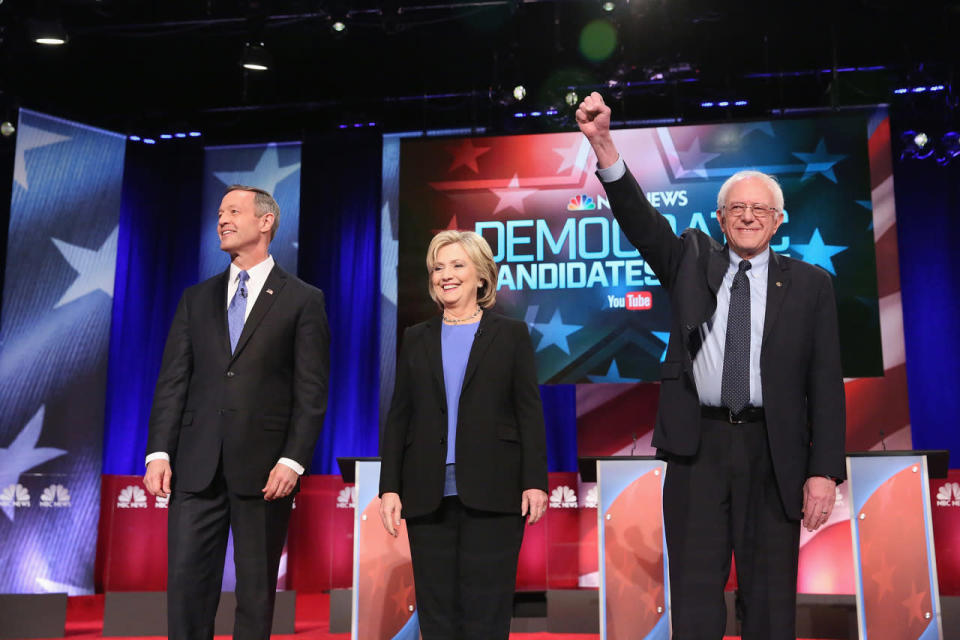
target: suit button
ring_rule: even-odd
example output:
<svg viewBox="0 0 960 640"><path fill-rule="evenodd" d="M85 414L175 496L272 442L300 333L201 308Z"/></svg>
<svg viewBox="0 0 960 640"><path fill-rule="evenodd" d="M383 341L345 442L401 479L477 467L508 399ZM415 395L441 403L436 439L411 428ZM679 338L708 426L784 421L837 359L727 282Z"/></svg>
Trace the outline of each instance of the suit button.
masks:
<svg viewBox="0 0 960 640"><path fill-rule="evenodd" d="M442 445L446 443L446 439L445 437L441 437L440 440L440 444Z"/></svg>
<svg viewBox="0 0 960 640"><path fill-rule="evenodd" d="M225 411L223 409L219 409L218 412L219 415L224 415Z"/></svg>
<svg viewBox="0 0 960 640"><path fill-rule="evenodd" d="M441 412L442 414L446 414L447 410L446 407L441 407Z"/></svg>
<svg viewBox="0 0 960 640"><path fill-rule="evenodd" d="M235 373L232 371L228 371L226 374L227 377L231 378L235 376Z"/></svg>

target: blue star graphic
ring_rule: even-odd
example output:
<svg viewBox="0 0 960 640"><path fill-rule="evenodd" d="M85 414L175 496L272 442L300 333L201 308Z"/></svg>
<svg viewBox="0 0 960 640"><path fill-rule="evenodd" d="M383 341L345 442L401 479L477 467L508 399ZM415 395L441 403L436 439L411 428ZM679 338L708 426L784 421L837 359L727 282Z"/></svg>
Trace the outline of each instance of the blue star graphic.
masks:
<svg viewBox="0 0 960 640"><path fill-rule="evenodd" d="M591 382L598 383L631 383L641 381L637 378L630 378L622 377L619 372L617 363L615 359L613 359L607 372L605 375L587 375Z"/></svg>
<svg viewBox="0 0 960 640"><path fill-rule="evenodd" d="M743 125L740 131L741 138L754 131L760 131L771 137L775 137L775 135L771 121L763 121L761 122L754 122Z"/></svg>
<svg viewBox="0 0 960 640"><path fill-rule="evenodd" d="M801 153L795 152L792 154L802 160L806 165L804 173L801 179L803 182L817 174L821 174L833 182L837 184L837 179L832 167L838 162L847 156L841 155L829 154L826 149L825 140L821 139L813 153Z"/></svg>
<svg viewBox="0 0 960 640"><path fill-rule="evenodd" d="M399 254L397 236L392 227L392 221L390 213L390 204L386 201L381 208L381 233L380 237L381 265L392 265L394 275L397 267ZM381 279L381 290L384 297L396 307L398 297L397 284L397 277L385 278Z"/></svg>
<svg viewBox="0 0 960 640"><path fill-rule="evenodd" d="M71 244L56 238L50 238L70 265L78 274L76 278L53 308L57 308L95 291L100 290L113 298L118 236L118 227L115 228L98 249L90 249Z"/></svg>
<svg viewBox="0 0 960 640"><path fill-rule="evenodd" d="M666 332L652 331L651 333L659 340L664 343L664 347L662 353L660 357L660 362L664 362L667 351L669 340L670 333Z"/></svg>
<svg viewBox="0 0 960 640"><path fill-rule="evenodd" d="M276 191L277 185L288 176L300 169L301 163L299 162L283 167L279 167L279 158L276 143L270 143L264 150L262 155L255 168L250 171L236 171L214 172L215 177L226 185L237 184L253 185L266 190L272 194Z"/></svg>
<svg viewBox="0 0 960 640"><path fill-rule="evenodd" d="M528 331L532 331L535 327L537 314L539 309L539 305L529 305L526 312L524 317L524 321L528 327Z"/></svg>
<svg viewBox="0 0 960 640"><path fill-rule="evenodd" d="M18 482L21 474L52 459L67 453L66 450L47 447L35 447L41 434L45 410L45 406L41 406L7 448L0 448L0 489ZM14 507L1 507L5 515L13 522L14 516Z"/></svg>
<svg viewBox="0 0 960 640"><path fill-rule="evenodd" d="M836 275L832 262L831 257L847 249L847 246L831 245L825 244L819 231L819 228L815 228L809 244L795 244L791 247L802 255L802 259L806 262L812 264L822 267L830 273Z"/></svg>
<svg viewBox="0 0 960 640"><path fill-rule="evenodd" d="M551 345L555 345L569 355L570 351L567 339L568 336L582 328L582 325L572 325L563 323L559 309L555 311L549 323L535 323L534 326L543 336L537 347L536 351L542 351Z"/></svg>
<svg viewBox="0 0 960 640"><path fill-rule="evenodd" d="M26 162L26 152L35 149L69 140L72 138L27 125L21 124L18 136L15 154L14 179L24 190L28 190L29 186Z"/></svg>

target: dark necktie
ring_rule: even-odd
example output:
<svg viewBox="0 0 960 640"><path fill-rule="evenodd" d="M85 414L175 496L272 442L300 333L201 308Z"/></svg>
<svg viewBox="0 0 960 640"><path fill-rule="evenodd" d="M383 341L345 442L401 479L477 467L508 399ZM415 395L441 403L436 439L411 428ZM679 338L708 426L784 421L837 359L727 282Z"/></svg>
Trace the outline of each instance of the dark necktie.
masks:
<svg viewBox="0 0 960 640"><path fill-rule="evenodd" d="M739 269L734 277L731 289L726 332L724 359L721 386L721 403L734 413L740 413L750 402L750 342L751 328L750 287L746 273L751 267L751 263L743 259L739 264Z"/></svg>
<svg viewBox="0 0 960 640"><path fill-rule="evenodd" d="M249 278L247 271L240 271L238 275L239 282L237 290L228 307L228 321L231 349L232 354L235 350L244 325L248 293L246 282Z"/></svg>

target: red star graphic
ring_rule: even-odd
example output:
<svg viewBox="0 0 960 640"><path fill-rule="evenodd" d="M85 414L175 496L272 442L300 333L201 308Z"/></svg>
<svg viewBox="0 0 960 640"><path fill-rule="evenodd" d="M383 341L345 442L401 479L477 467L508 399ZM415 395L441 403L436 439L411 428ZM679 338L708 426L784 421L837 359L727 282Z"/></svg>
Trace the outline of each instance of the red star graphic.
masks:
<svg viewBox="0 0 960 640"><path fill-rule="evenodd" d="M926 591L917 591L915 583L911 583L911 595L901 602L905 609L909 612L911 622L915 617L922 622L925 620L923 607L925 598L927 594Z"/></svg>
<svg viewBox="0 0 960 640"><path fill-rule="evenodd" d="M499 201L493 212L495 214L507 209L512 208L516 210L520 213L525 213L523 201L525 198L537 192L537 189L523 189L519 188L519 180L517 175L515 174L506 189L501 189L495 188L490 190L499 197Z"/></svg>
<svg viewBox="0 0 960 640"><path fill-rule="evenodd" d="M451 217L449 224L445 228L437 229L433 229L431 233L436 234L442 231L449 230L461 230L458 223L456 214Z"/></svg>
<svg viewBox="0 0 960 640"><path fill-rule="evenodd" d="M877 600L880 600L888 591L892 593L894 591L893 580L892 580L895 567L887 564L885 556L881 556L880 568L872 573L871 578L877 585L878 589Z"/></svg>
<svg viewBox="0 0 960 640"><path fill-rule="evenodd" d="M451 172L461 166L465 166L471 169L475 173L479 173L477 158L489 151L492 147L475 147L470 139L464 139L458 147L448 147L448 151L454 156L454 160L448 171Z"/></svg>

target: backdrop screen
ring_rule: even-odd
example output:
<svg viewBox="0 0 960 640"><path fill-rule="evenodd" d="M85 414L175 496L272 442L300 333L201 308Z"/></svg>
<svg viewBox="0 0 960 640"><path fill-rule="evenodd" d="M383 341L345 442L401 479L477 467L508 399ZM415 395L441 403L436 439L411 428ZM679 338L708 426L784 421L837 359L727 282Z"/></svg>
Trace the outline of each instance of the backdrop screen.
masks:
<svg viewBox="0 0 960 640"><path fill-rule="evenodd" d="M669 335L669 295L614 221L603 187L595 173L596 158L580 132L535 135L403 140L400 155L399 208L398 321L401 329L437 313L427 291L425 253L431 236L441 229L477 230L489 241L499 268L497 311L526 322L531 331L540 383L632 382L657 380ZM883 376L867 123L865 116L818 119L649 128L614 131L614 139L626 162L651 201L679 233L692 226L723 242L715 216L717 191L725 179L741 169L757 169L777 176L785 192L785 220L772 243L774 251L820 266L833 275L840 317L844 377Z"/></svg>

